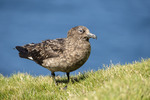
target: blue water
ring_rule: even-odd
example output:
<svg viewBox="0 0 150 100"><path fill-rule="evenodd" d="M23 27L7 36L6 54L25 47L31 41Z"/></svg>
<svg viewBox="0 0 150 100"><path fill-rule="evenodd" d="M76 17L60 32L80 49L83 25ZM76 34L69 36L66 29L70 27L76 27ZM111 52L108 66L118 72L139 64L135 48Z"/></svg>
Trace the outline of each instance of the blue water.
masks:
<svg viewBox="0 0 150 100"><path fill-rule="evenodd" d="M92 39L90 40L92 48L92 51L90 57L86 63L79 69L71 74L77 74L78 72L82 72L94 69L95 70L102 68L103 64L107 65L111 62L115 64L120 63L120 64L131 63L136 60L137 62L142 58L150 58L150 0L113 0L50 0L0 0L0 73L5 76L9 76L15 73L21 72L25 73L29 73L32 75L50 75L50 71L29 60L19 58L17 50L12 49L17 45L22 45L33 42L36 43L43 41L41 40L49 39L62 38L67 36L67 31L73 27L79 25L83 25L89 28L91 32L97 35L98 39L96 40ZM58 75L64 75L61 73L55 73Z"/></svg>

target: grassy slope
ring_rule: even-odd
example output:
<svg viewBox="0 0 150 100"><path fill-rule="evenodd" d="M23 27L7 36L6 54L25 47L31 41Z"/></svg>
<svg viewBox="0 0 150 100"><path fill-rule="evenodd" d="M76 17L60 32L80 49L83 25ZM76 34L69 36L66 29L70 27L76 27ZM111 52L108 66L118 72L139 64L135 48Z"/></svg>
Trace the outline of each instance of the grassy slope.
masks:
<svg viewBox="0 0 150 100"><path fill-rule="evenodd" d="M134 62L133 64L119 65L111 65L111 68L107 68L106 70L101 70L94 72L89 72L75 76L70 76L73 78L72 79L76 77L78 79L71 82L68 84L68 88L69 89L65 90L60 89L66 86L66 77L57 77L57 81L60 82L56 87L51 77L47 76L42 76L34 77L28 74L24 74L20 73L13 75L10 77L5 77L1 75L0 76L0 100L5 99L79 99L92 100L90 99L101 100L116 100L120 99L129 100L138 100L142 99L147 100L145 99L150 100L150 59L146 59L148 60L143 60L140 62Z"/></svg>

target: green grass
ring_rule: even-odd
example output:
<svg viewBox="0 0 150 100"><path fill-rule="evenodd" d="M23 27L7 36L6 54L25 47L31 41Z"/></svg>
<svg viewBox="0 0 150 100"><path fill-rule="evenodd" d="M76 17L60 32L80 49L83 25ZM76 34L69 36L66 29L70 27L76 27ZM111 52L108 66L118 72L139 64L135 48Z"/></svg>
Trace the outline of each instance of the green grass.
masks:
<svg viewBox="0 0 150 100"><path fill-rule="evenodd" d="M136 100L150 100L150 59L146 59L148 60L143 60L140 62L134 62L133 64L117 65L112 65L108 66L105 70L102 69L95 72L90 71L83 74L80 74L75 76L71 76L72 80L68 85L68 86L67 90L65 90L61 89L67 85L66 83L65 83L67 79L65 76L61 77L57 77L56 79L59 83L58 86L55 85L51 77L47 76L42 76L34 77L28 74L25 74L21 73L15 74L10 77L5 77L2 75L0 75L0 100L12 99L13 100L17 99L18 100L22 99L25 100L40 100L47 99L51 100L52 99L59 100L63 99L84 100Z"/></svg>

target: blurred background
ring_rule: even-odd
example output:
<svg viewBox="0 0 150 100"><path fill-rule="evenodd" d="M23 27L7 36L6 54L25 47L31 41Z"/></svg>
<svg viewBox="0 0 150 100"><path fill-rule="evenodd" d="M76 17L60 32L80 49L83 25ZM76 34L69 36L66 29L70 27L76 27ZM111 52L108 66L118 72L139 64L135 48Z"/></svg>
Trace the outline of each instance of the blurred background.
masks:
<svg viewBox="0 0 150 100"><path fill-rule="evenodd" d="M107 65L111 63L115 64L120 63L120 64L131 63L134 61L140 61L142 57L143 59L150 58L150 1L148 0L100 0L0 0L0 73L5 76L9 76L15 73L21 72L26 73L26 72L32 75L51 75L50 71L40 66L34 62L29 60L19 58L17 50L12 49L18 45L23 45L29 43L38 43L44 40L49 39L62 38L66 37L69 29L76 26L81 25L85 26L90 29L91 33L97 34L98 40L90 39L92 49L90 57L86 63L79 69L70 74L78 74L78 72L82 72L92 70L97 70L102 68L103 64ZM55 75L64 75L64 73L60 72Z"/></svg>

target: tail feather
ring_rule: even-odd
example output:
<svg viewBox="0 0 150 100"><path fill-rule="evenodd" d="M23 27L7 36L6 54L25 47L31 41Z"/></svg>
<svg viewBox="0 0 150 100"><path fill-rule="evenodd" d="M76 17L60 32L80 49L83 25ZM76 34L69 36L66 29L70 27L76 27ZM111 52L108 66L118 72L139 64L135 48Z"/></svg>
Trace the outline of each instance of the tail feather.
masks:
<svg viewBox="0 0 150 100"><path fill-rule="evenodd" d="M19 56L22 58L28 58L28 50L25 48L21 46L16 46L16 48L19 52Z"/></svg>

